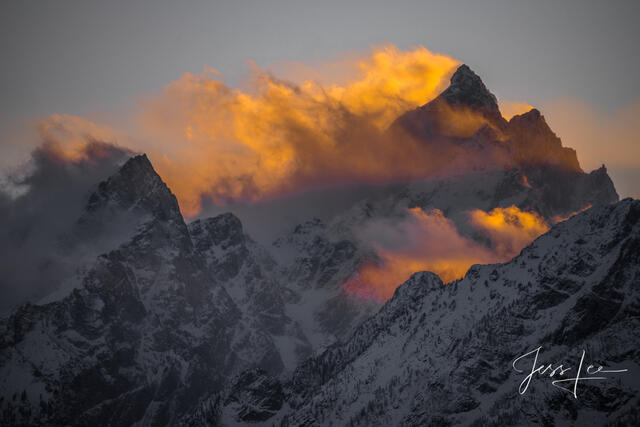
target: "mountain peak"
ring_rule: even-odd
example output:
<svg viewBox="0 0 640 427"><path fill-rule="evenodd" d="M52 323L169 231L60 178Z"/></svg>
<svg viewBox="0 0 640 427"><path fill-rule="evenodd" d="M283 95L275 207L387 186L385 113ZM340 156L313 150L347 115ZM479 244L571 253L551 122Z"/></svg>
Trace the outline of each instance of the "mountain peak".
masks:
<svg viewBox="0 0 640 427"><path fill-rule="evenodd" d="M434 99L422 106L413 110L408 111L396 119L393 126L402 128L411 134L423 139L452 136L459 137L469 137L479 129L470 123L468 127L464 125L474 120L467 120L470 112L474 119L481 118L490 126L498 130L503 130L507 124L506 120L501 115L496 98L486 87L479 76L472 71L467 65L462 64L451 77L449 87ZM458 120L457 113L463 114Z"/></svg>
<svg viewBox="0 0 640 427"><path fill-rule="evenodd" d="M534 108L527 112L519 115L513 116L508 123L508 131L511 133L524 133L530 135L540 135L546 138L555 138L556 136L554 132L549 127L544 117L539 110ZM559 140L555 142L559 143Z"/></svg>
<svg viewBox="0 0 640 427"><path fill-rule="evenodd" d="M489 116L501 117L496 98L486 87L479 76L472 71L466 64L462 64L452 76L450 80L450 85L440 96L452 106L465 106L483 113Z"/></svg>
<svg viewBox="0 0 640 427"><path fill-rule="evenodd" d="M121 170L126 170L137 171L145 173L151 173L155 174L155 171L153 167L146 154L145 153L131 157L122 167Z"/></svg>
<svg viewBox="0 0 640 427"><path fill-rule="evenodd" d="M87 208L88 212L99 211L107 206L116 207L120 209L134 209L146 211L159 219L182 218L179 209L177 201L175 197L154 169L145 153L131 158L113 175L99 184L98 189L90 197Z"/></svg>
<svg viewBox="0 0 640 427"><path fill-rule="evenodd" d="M525 113L515 115L509 120L516 122L522 121L531 122L536 122L541 121L546 124L544 117L537 108L533 108Z"/></svg>
<svg viewBox="0 0 640 427"><path fill-rule="evenodd" d="M458 84L463 81L471 79L478 83L482 84L480 77L476 73L472 71L468 65L462 64L456 71L452 76L450 80L451 84Z"/></svg>

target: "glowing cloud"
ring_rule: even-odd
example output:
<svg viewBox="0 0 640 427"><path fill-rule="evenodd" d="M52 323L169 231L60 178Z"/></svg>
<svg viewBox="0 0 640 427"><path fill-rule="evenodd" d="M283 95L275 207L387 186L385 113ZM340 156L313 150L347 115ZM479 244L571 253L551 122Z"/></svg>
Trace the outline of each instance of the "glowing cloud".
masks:
<svg viewBox="0 0 640 427"><path fill-rule="evenodd" d="M397 287L418 271L431 271L439 275L445 283L461 278L471 265L506 261L516 255L524 247L549 228L545 221L535 213L522 211L514 206L504 208L497 208L489 212L474 210L469 213L471 224L492 243L489 248L469 238L460 235L453 221L445 217L442 212L436 209L426 213L419 208L410 209L408 218L396 224L385 222L378 222L371 225L366 233L366 238L371 239L380 262L369 262L362 265L356 274L346 281L343 285L346 292L359 298L384 301L390 298Z"/></svg>
<svg viewBox="0 0 640 427"><path fill-rule="evenodd" d="M499 207L487 212L477 209L470 212L470 219L472 225L489 237L492 242L492 248L499 259L497 261L508 259L514 256L524 247L549 229L549 226L541 216L534 212L528 212L522 211L514 205L506 208Z"/></svg>
<svg viewBox="0 0 640 427"><path fill-rule="evenodd" d="M106 126L97 124L77 116L54 114L38 122L37 129L42 141L41 152L46 152L48 156L64 162L91 162L111 156L117 140L116 132ZM117 148L122 151L127 149Z"/></svg>
<svg viewBox="0 0 640 427"><path fill-rule="evenodd" d="M372 262L363 264L356 275L343 284L347 293L363 298L384 301L391 297L396 288L417 271L429 270L436 273L446 282L462 277L471 264L489 262L494 258L491 250L459 234L454 223L438 209L426 213L419 208L409 209L409 217L395 225L385 221L371 224L366 232L368 239L373 239L373 244L380 261L376 263Z"/></svg>
<svg viewBox="0 0 640 427"><path fill-rule="evenodd" d="M231 89L219 80L217 73L211 71L196 75L188 74L168 85L160 95L146 102L141 115L141 123L154 142L147 150L159 172L177 196L184 214L191 216L199 212L203 196L219 203L232 199L253 200L292 192L298 189L347 181L380 182L422 175L429 162L429 153L414 141L390 141L383 131L402 112L430 101L448 84L448 78L459 63L446 56L433 53L422 47L403 52L392 46L375 49L370 57L358 60L356 75L344 83L322 84L313 80L305 80L298 84L284 81L256 68L247 90Z"/></svg>

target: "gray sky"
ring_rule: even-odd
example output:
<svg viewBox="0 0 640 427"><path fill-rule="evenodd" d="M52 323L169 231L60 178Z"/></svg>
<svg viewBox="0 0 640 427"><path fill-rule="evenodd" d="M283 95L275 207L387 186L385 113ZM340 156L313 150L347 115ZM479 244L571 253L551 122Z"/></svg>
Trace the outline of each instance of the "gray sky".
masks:
<svg viewBox="0 0 640 427"><path fill-rule="evenodd" d="M638 43L640 39L640 1L437 1L199 1L26 1L3 1L0 6L0 156L21 122L57 112L93 118L118 114L132 107L140 95L151 93L188 71L200 72L206 64L221 71L226 82L234 84L247 74L247 58L264 67L285 60L304 61L329 60L349 51L366 51L370 46L390 41L402 49L421 44L433 51L445 53L470 65L499 98L527 102L543 110L558 108L558 99L572 99L603 115L613 116L640 98ZM640 177L634 164L625 168L624 193L640 194L629 182ZM561 133L562 120L546 116L565 142L572 137Z"/></svg>

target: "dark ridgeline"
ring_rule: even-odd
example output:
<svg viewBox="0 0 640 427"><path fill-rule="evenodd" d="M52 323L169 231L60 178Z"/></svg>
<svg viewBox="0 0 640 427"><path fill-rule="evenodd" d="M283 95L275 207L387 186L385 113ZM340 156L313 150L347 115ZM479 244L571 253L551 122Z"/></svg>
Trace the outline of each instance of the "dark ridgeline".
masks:
<svg viewBox="0 0 640 427"><path fill-rule="evenodd" d="M452 77L450 86L434 100L399 117L391 127L392 131L406 133L428 145L432 145L435 155L443 154L443 168L466 170L470 168L480 170L503 169L521 171L527 178L530 185L538 190L541 206L535 206L536 210L546 215L552 211L566 215L588 206L617 201L618 196L605 168L584 174L579 164L575 150L562 146L561 141L549 127L537 108L513 117L507 122L500 113L496 98L485 86L479 77L467 65L461 65ZM451 129L452 124L469 121L469 126Z"/></svg>
<svg viewBox="0 0 640 427"><path fill-rule="evenodd" d="M214 425L264 421L288 425L333 423L366 425L485 424L568 421L583 408L562 394L547 392L537 398L549 411L532 416L532 399L517 399L515 374L507 372L513 355L542 342L554 356L586 345L605 360L638 363L637 342L639 202L627 200L611 205L619 199L605 168L586 174L580 169L574 151L563 147L537 110L504 121L493 96L469 68L462 65L452 78L451 86L432 102L400 117L390 131L401 129L428 144L449 144L457 154L474 157L479 167L469 174L412 184L377 200L354 200L352 208L328 224L315 219L297 225L267 248L248 237L239 219L230 213L185 224L176 200L144 155L131 158L118 172L97 186L78 222L75 240L111 238L111 245L84 274L78 287L48 305L24 304L0 322L0 419L3 425L38 424L61 425ZM596 207L556 226L507 264L471 268L465 279L445 287L433 273L417 273L383 306L347 297L341 285L371 253L356 237L353 226L407 207L438 208L454 216L474 207L486 210L511 204L538 212L547 219L569 214L591 204ZM585 388L585 403L596 414L611 414L609 419L632 420L637 406L637 389L609 384ZM452 113L469 112L482 118L480 127L463 137L445 128Z"/></svg>
<svg viewBox="0 0 640 427"><path fill-rule="evenodd" d="M640 213L640 200L626 199L618 203L593 208L557 225L526 248L509 263L472 267L463 279L445 286L436 275L426 272L417 273L401 286L379 312L357 328L349 339L302 363L284 385L291 409L282 419L282 425L303 425L313 419L320 426L339 419L343 425L471 425L475 426L566 425L637 425L640 414L640 374L635 368L640 360ZM629 371L616 374L600 374L608 380L580 382L577 389L578 400L569 392L552 387L549 376L534 377L527 394L520 396L517 388L531 368L531 358L519 366L524 372L520 374L511 369L513 360L542 345L538 366L550 363L573 367L570 374L574 377L584 348L586 353L582 376L590 363ZM236 409L227 405L218 410L233 413Z"/></svg>

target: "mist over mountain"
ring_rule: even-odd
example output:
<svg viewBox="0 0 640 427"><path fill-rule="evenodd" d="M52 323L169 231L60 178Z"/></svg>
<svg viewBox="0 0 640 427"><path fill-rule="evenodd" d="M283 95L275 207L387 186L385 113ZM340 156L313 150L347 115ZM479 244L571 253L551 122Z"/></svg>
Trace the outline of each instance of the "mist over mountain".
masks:
<svg viewBox="0 0 640 427"><path fill-rule="evenodd" d="M532 424L555 425L630 425L638 421L638 335L637 320L640 247L638 242L640 202L626 199L616 204L592 209L555 226L506 264L471 267L464 279L445 286L437 276L427 272L418 273L398 288L393 297L380 311L357 328L349 339L304 362L284 386L289 405L283 405L283 425L322 425L337 421L345 425L521 425ZM527 396L520 396L516 386L529 371L517 372L510 368L515 358L539 347L543 361L562 361L576 369L582 349L587 349L589 360L608 360L610 366L629 370L616 376L612 374L601 383L587 382L579 385L574 399L573 388L557 389L548 381L533 380ZM238 406L227 403L216 408L222 419L238 419Z"/></svg>
<svg viewBox="0 0 640 427"><path fill-rule="evenodd" d="M84 157L76 161L68 162L61 158L53 143L46 141L32 153L29 171L24 175L9 176L10 185L18 194L0 190L0 216L3 220L3 226L0 230L0 290L1 296L0 311L5 311L17 304L27 300L34 301L56 289L63 280L71 280L79 266L94 262L95 257L109 248L109 244L103 245L95 241L85 247L75 246L69 238L93 188L99 182L115 172L131 156L132 152L102 141L90 141L83 151Z"/></svg>
<svg viewBox="0 0 640 427"><path fill-rule="evenodd" d="M504 120L494 97L474 72L462 64L453 75L448 89L423 106L400 114L384 132L384 141L430 156L425 175L395 175L385 182L349 182L252 203L221 205L203 203L201 216L186 222L177 198L147 157L104 143L97 155L70 159L34 156L35 170L25 181L30 190L16 198L2 198L2 208L13 222L1 253L7 299L13 287L29 289L11 300L20 301L0 323L0 420L7 425L349 425L464 425L581 424L587 412L597 424L637 422L638 384L637 318L640 206L630 198L620 201L605 167L584 173L572 149L564 147L537 109ZM546 383L532 386L526 397L518 395L519 376L510 368L513 358L542 344L550 360L563 361L583 348L603 364L630 369L619 382L585 386L584 402ZM28 241L29 230L48 242L12 255L13 245ZM34 261L63 253L64 261L48 260L48 267L27 275Z"/></svg>

